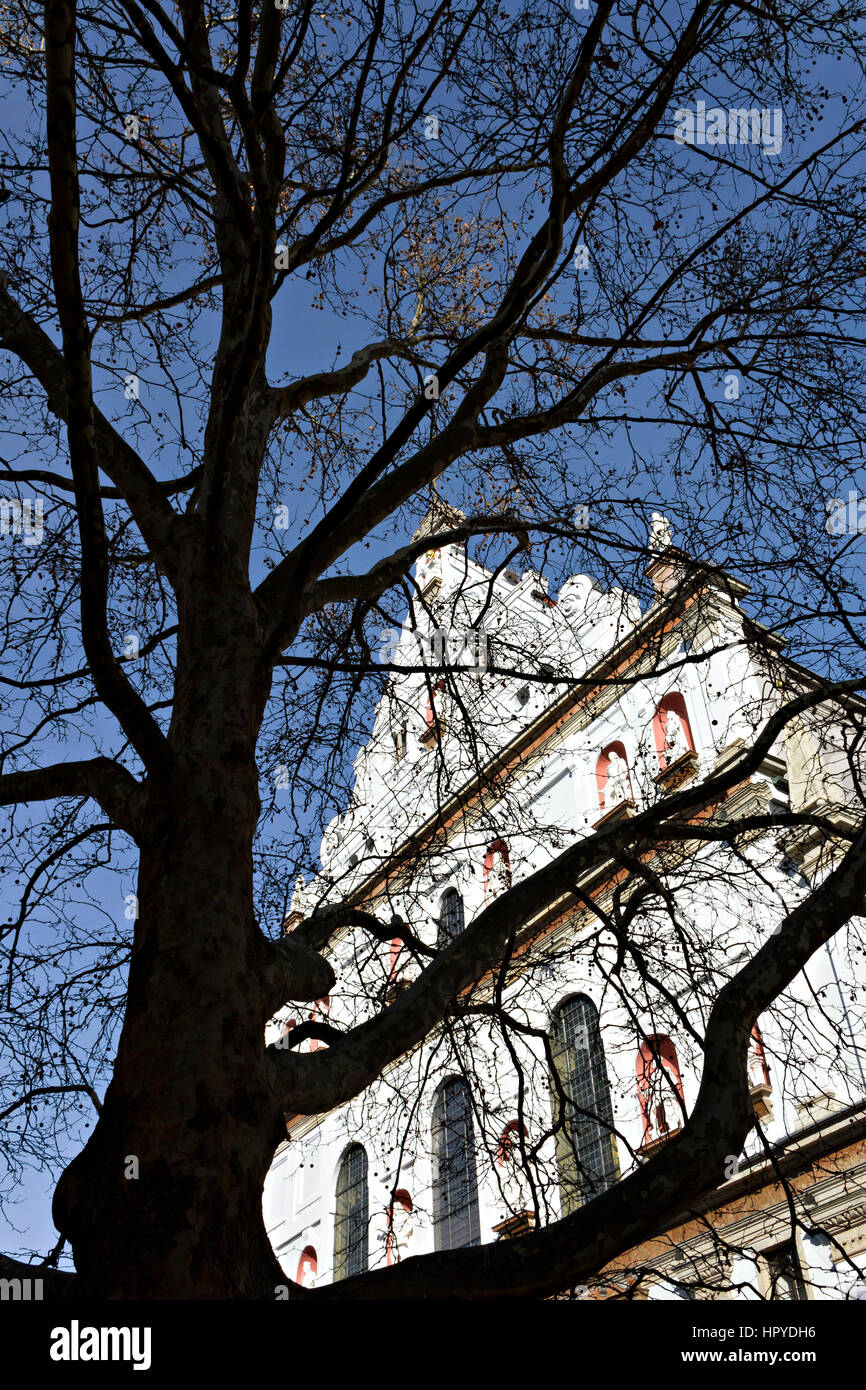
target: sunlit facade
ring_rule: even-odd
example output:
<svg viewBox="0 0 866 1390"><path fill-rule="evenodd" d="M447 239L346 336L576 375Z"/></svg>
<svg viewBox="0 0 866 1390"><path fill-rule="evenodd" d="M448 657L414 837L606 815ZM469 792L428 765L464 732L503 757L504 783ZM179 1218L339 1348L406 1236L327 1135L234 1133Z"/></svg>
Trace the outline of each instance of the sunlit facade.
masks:
<svg viewBox="0 0 866 1390"><path fill-rule="evenodd" d="M416 1254L512 1238L575 1210L651 1158L685 1124L701 1080L700 1034L716 991L829 869L839 846L808 828L754 836L735 847L694 841L660 855L652 866L677 905L673 914L656 894L632 917L626 945L611 927L630 909L618 896L626 871L612 861L596 863L528 922L515 922L509 973L480 982L442 1026L350 1104L318 1117L291 1117L265 1186L264 1209L271 1242L287 1277L307 1285L351 1276ZM691 580L657 517L649 603L580 575L565 581L554 600L538 574L490 573L455 545L429 550L415 568L417 598L401 632L382 634L385 658L398 668L377 707L368 742L355 759L355 794L323 835L318 876L296 888L287 931L322 903L349 900L387 922L399 917L429 948L447 950L491 901L602 825L627 817L732 764L784 695L778 644L745 615L743 585L706 571ZM667 1236L629 1253L577 1297L857 1298L866 1264L866 1129L861 956L841 933L755 1026L749 1060L749 1086L759 1126L706 1206L711 1222L686 1217ZM719 817L818 808L844 830L857 819L842 727L825 713L793 723L755 771L727 792ZM329 943L338 983L327 1002L284 1009L269 1025L268 1042L288 1046L291 1026L314 1015L344 1029L399 1001L424 966L396 937L389 947L350 927ZM804 1225L792 1233L787 1197L765 1143L798 1194ZM502 987L501 1006L516 1025L507 1038L484 1007Z"/></svg>

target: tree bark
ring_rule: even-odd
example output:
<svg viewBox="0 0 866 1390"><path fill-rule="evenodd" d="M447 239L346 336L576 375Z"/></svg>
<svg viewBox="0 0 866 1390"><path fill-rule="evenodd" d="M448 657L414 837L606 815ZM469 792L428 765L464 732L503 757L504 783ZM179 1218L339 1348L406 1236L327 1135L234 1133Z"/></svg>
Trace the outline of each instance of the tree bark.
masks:
<svg viewBox="0 0 866 1390"><path fill-rule="evenodd" d="M112 1080L93 1134L61 1178L54 1199L55 1222L70 1242L77 1272L73 1296L122 1299L271 1298L284 1277L267 1240L261 1208L262 1188L278 1136L280 1112L265 1066L264 1026L274 1007L262 968L269 948L253 916L253 840L260 809L254 744L263 695L250 655L253 646L237 634L249 622L223 597L219 607L204 593L192 619L189 643L181 642L178 665L179 698L169 736L174 755L168 776L149 779L140 843L137 919L129 974L128 1003Z"/></svg>
<svg viewBox="0 0 866 1390"><path fill-rule="evenodd" d="M226 782L208 794L179 786L154 819L142 849L138 889L141 912L130 969L129 1002L114 1073L97 1126L81 1154L64 1171L54 1199L55 1220L70 1242L76 1266L75 1296L101 1298L273 1298L274 1285L284 1279L265 1234L261 1206L262 1185L274 1151L274 1096L266 1081L263 1039L265 1007L252 944L257 930L251 913L253 806Z"/></svg>

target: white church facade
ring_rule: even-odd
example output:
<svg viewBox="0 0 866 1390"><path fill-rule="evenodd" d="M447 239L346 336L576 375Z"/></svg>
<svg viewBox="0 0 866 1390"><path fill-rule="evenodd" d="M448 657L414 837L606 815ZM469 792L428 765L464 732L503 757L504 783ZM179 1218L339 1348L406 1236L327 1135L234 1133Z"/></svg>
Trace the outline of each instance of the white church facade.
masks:
<svg viewBox="0 0 866 1390"><path fill-rule="evenodd" d="M569 1212L646 1161L685 1123L701 1081L700 1033L716 991L832 865L840 846L802 827L794 834L755 834L736 844L694 842L653 860L654 882L665 889L628 920L633 953L614 928L629 915L623 864L603 863L561 892L530 922L515 922L508 969L481 982L432 1035L348 1105L317 1117L287 1117L287 1136L274 1158L262 1198L269 1237L286 1276L305 1285L341 1279L420 1253L511 1238ZM644 612L636 596L578 575L564 581L554 601L538 573L489 572L456 544L429 549L414 568L418 596L401 630L382 634L382 656L394 669L356 763L352 801L324 832L317 876L297 886L286 930L326 902L349 901L387 923L399 918L429 950L446 949L488 902L601 825L626 817L732 764L785 695L809 688L809 674L785 662L777 641L743 612L744 586L722 574L689 570L659 516L655 518L649 571L654 597ZM866 1034L862 1001L865 968L841 938L822 950L753 1031L749 1083L759 1126L706 1207L710 1224L687 1213L674 1232L631 1254L579 1296L846 1299L866 1288ZM718 816L818 808L844 831L859 818L846 755L845 721L825 709L793 723L757 769L729 792ZM395 938L390 945L348 926L328 946L338 981L329 999L281 1010L268 1026L267 1042L289 1047L292 1028L312 1018L343 1029L375 1014L411 987L425 960ZM792 1229L779 1164L802 1204L803 1223ZM511 1020L503 1030L491 1001ZM301 1051L328 1044L308 1037Z"/></svg>

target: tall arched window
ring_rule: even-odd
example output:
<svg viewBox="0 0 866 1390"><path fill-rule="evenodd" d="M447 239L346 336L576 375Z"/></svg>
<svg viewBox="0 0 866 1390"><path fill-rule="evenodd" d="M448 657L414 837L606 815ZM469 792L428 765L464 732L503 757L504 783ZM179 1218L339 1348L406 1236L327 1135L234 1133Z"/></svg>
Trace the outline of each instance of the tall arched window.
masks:
<svg viewBox="0 0 866 1390"><path fill-rule="evenodd" d="M307 1287L314 1287L316 1283L317 1269L317 1257L315 1249L311 1246L307 1246L302 1252L297 1269L296 1281L299 1285Z"/></svg>
<svg viewBox="0 0 866 1390"><path fill-rule="evenodd" d="M471 1100L468 1085L462 1078L450 1078L440 1089L435 1101L433 1121L434 1189L434 1229L436 1250L445 1250L477 1245L481 1242Z"/></svg>
<svg viewBox="0 0 866 1390"><path fill-rule="evenodd" d="M636 1065L639 1100L643 1125L642 1144L649 1144L664 1137L680 1126L682 1113L683 1087L676 1050L670 1038L663 1035L649 1035L639 1049Z"/></svg>
<svg viewBox="0 0 866 1390"><path fill-rule="evenodd" d="M579 995L563 1001L554 1013L551 1030L551 1052L556 1075L552 1080L554 1118L559 1122L556 1141L563 1210L567 1215L619 1180L619 1166L615 1137L612 1132L613 1112L608 1075L595 1006L587 996ZM556 1084L557 1078L566 1099L563 1107Z"/></svg>
<svg viewBox="0 0 866 1390"><path fill-rule="evenodd" d="M458 890L452 887L446 890L441 900L437 939L437 944L440 949L444 949L464 931L465 927L464 907L462 898Z"/></svg>
<svg viewBox="0 0 866 1390"><path fill-rule="evenodd" d="M356 1144L347 1150L343 1158L337 1179L334 1260L334 1281L366 1272L368 1266L368 1238L369 1204L367 1173L369 1168L364 1147Z"/></svg>

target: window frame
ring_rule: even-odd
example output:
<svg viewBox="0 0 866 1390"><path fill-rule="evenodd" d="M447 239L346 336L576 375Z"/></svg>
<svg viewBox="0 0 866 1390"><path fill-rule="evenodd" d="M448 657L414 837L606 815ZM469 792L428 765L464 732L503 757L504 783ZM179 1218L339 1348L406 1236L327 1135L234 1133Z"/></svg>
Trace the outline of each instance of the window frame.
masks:
<svg viewBox="0 0 866 1390"><path fill-rule="evenodd" d="M453 943L466 929L465 905L462 894L456 886L450 885L442 894L439 901L439 910L437 918L437 949L445 949ZM459 917L459 924L455 929L453 925L445 923L446 909L446 901L449 905L456 902L457 906L455 917Z"/></svg>
<svg viewBox="0 0 866 1390"><path fill-rule="evenodd" d="M367 1272L369 1264L369 1162L365 1147L356 1142L346 1149L340 1161L335 1188L334 1245L334 1283ZM350 1177L351 1165L358 1156L362 1158L357 1174ZM359 1195L353 1201L353 1194L357 1191Z"/></svg>
<svg viewBox="0 0 866 1390"><path fill-rule="evenodd" d="M479 1196L471 1092L464 1078L451 1075L439 1086L434 1102L432 1119L433 1191L433 1220L434 1246L437 1251L473 1247L481 1244ZM459 1113L451 1100L458 1092L461 1097ZM452 1171L443 1174L443 1161ZM448 1131L455 1139L449 1146ZM456 1166L462 1156L463 1161L458 1170Z"/></svg>
<svg viewBox="0 0 866 1390"><path fill-rule="evenodd" d="M761 1281L765 1298L769 1301L809 1301L808 1281L797 1236L793 1234L787 1239L759 1251ZM780 1297L778 1290L782 1283L786 1283L794 1290L792 1294Z"/></svg>
<svg viewBox="0 0 866 1390"><path fill-rule="evenodd" d="M597 1009L589 995L578 993L564 997L552 1012L549 1030L551 1060L568 1101L562 1105L552 1076L550 1080L552 1109L556 1130L556 1153L563 1215L571 1214L620 1180L621 1174L614 1123L612 1094ZM582 1005L582 1019L567 1038L562 1021L570 1007L577 1004ZM587 1062L578 1069L569 1055L577 1053L577 1038L585 1029ZM590 1110L590 1104L595 1107L595 1118L568 1113L569 1103L581 1110ZM576 1097L572 1094L576 1077L582 1090L588 1089L589 1094ZM587 1131L581 1136L575 1133L580 1124ZM568 1064L565 1071L558 1065L561 1058ZM594 1168L598 1182L591 1179Z"/></svg>

